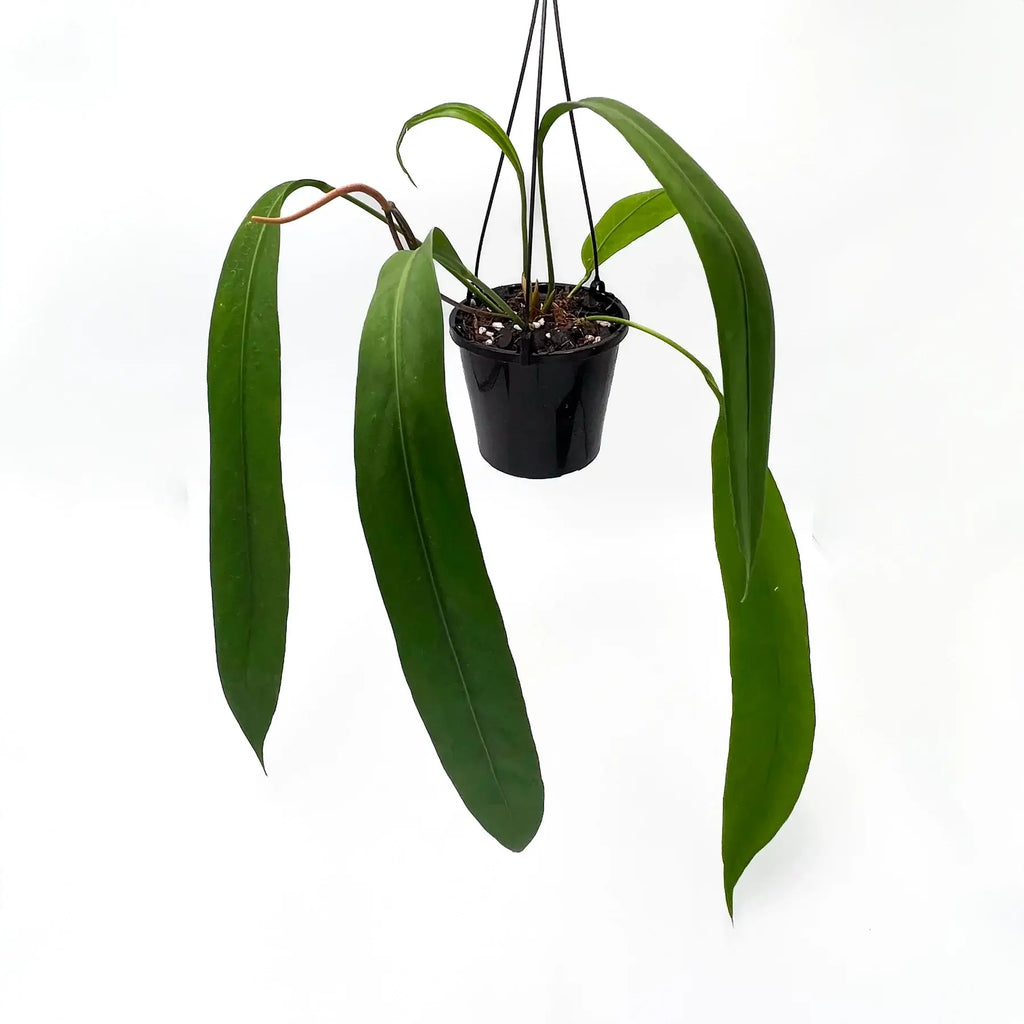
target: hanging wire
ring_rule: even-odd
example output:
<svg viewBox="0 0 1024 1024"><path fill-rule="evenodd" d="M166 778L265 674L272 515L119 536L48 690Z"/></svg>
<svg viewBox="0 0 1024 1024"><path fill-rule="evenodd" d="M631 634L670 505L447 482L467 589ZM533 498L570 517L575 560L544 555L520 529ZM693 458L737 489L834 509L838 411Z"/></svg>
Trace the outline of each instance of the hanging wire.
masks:
<svg viewBox="0 0 1024 1024"><path fill-rule="evenodd" d="M510 136L513 125L524 80L533 39L536 21L540 0L534 0L533 8L526 45L511 110L506 129L506 134ZM484 240L505 159L504 151L499 158L481 229L474 266L474 275L479 276L480 265Z"/></svg>
<svg viewBox="0 0 1024 1024"><path fill-rule="evenodd" d="M574 111L569 111L569 117L577 160L593 252L594 268L594 279L592 287L602 293L606 290L599 273L598 250L596 234L575 119ZM571 101L571 96L564 52L558 4L558 0L552 0L552 4L561 69L565 92L566 101Z"/></svg>
<svg viewBox="0 0 1024 1024"><path fill-rule="evenodd" d="M506 131L510 136L519 102L535 32L538 9L541 13L541 21L537 63L537 83L534 122L528 225L526 283L528 294L531 284L531 279L535 213L535 199L538 164L539 134L548 0L534 0L528 36ZM592 288L601 293L605 292L605 285L600 278L596 234L574 113L570 111L569 116L594 259L594 278ZM479 275L483 246L505 158L503 152L499 158L481 229L474 266L474 274ZM566 64L558 4L558 0L551 0L556 32L559 57L566 100L572 102ZM555 282L548 282L549 289Z"/></svg>
<svg viewBox="0 0 1024 1024"><path fill-rule="evenodd" d="M525 283L527 291L527 314L529 315L529 299L532 294L532 263L535 216L536 184L538 165L539 135L541 112L543 73L548 0L543 0L537 64L537 81L532 150L528 221L527 255L525 273ZM549 287L553 286L553 282L549 282Z"/></svg>

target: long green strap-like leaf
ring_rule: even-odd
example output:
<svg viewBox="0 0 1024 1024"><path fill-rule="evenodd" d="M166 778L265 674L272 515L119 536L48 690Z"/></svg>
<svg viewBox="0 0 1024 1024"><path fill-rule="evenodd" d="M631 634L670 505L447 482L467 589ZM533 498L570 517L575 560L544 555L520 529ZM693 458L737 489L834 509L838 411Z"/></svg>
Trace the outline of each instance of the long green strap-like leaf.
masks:
<svg viewBox="0 0 1024 1024"><path fill-rule="evenodd" d="M723 805L722 847L726 901L732 916L734 886L751 860L775 835L791 813L800 794L810 762L815 726L815 712L809 653L808 630L800 558L785 506L772 475L768 472L763 526L756 560L748 584L744 561L736 540L729 480L729 453L723 421L720 416L712 441L712 468L715 535L730 625L730 659L732 679L732 718Z"/></svg>
<svg viewBox="0 0 1024 1024"><path fill-rule="evenodd" d="M763 525L758 554L745 599L746 578L744 562L733 530L728 448L721 409L723 397L711 372L698 358L672 340L642 324L611 318L660 339L694 363L719 403L720 413L712 441L712 479L715 534L730 626L730 659L733 709L723 806L722 848L726 902L732 916L735 885L752 858L773 838L790 814L800 794L811 758L815 726L815 711L809 652L808 628L799 554L784 503L769 471Z"/></svg>
<svg viewBox="0 0 1024 1024"><path fill-rule="evenodd" d="M599 260L602 264L613 255L675 215L678 211L663 189L655 189L628 196L616 202L608 209L595 226ZM588 275L594 270L593 242L589 234L581 246L581 260Z"/></svg>
<svg viewBox="0 0 1024 1024"><path fill-rule="evenodd" d="M490 834L511 850L523 850L538 830L543 810L543 784L524 701L499 609L485 567L470 508L446 402L443 357L444 319L434 270L432 233L416 251L395 253L384 265L367 315L360 344L355 413L355 464L359 511L377 580L392 625L403 670L415 703L444 768L470 811Z"/></svg>
<svg viewBox="0 0 1024 1024"><path fill-rule="evenodd" d="M279 216L284 199L304 185L330 192L330 185L316 180L288 181L267 192L251 209L232 240L219 280L210 327L207 376L210 435L210 563L217 659L222 686L231 710L262 764L264 741L277 704L284 657L289 578L289 550L280 462L281 395L277 279L280 239L279 226L251 223L251 216Z"/></svg>
<svg viewBox="0 0 1024 1024"><path fill-rule="evenodd" d="M698 164L657 125L629 106L608 98L591 98L556 105L545 114L541 126L541 140L558 117L575 108L588 108L606 119L620 133L651 170L686 223L704 267L716 315L725 399L726 432L733 458L730 464L735 526L748 577L755 558L764 506L774 370L774 322L770 291L762 261L748 229L730 201Z"/></svg>

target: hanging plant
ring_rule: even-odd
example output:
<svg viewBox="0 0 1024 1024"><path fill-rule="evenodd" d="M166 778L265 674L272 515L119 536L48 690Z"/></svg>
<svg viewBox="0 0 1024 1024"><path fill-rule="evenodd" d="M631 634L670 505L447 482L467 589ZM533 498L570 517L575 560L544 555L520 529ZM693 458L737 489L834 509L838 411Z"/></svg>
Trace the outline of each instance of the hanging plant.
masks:
<svg viewBox="0 0 1024 1024"><path fill-rule="evenodd" d="M732 718L723 805L722 847L726 901L731 916L734 887L745 868L787 819L800 793L812 752L814 715L805 606L798 551L784 505L767 465L774 370L774 322L768 282L759 253L738 211L700 166L662 129L628 105L605 97L570 101L557 0L551 0L566 98L541 116L540 105L548 0L536 0L508 129L469 103L445 103L409 119L399 134L396 155L409 129L435 118L460 118L485 134L502 150L472 272L436 226L420 240L394 203L365 183L336 188L312 178L285 182L261 196L234 236L221 273L211 322L208 369L211 450L210 561L218 669L227 702L260 760L278 699L284 659L289 580L289 551L280 460L281 401L277 277L281 225L341 197L384 223L397 250L384 264L362 329L356 386L354 459L360 519L406 681L443 766L469 811L504 847L522 851L539 829L544 805L540 767L513 657L480 548L446 403L443 303L450 305L449 333L459 347L483 457L498 469L519 477L555 477L583 468L597 456L617 352L630 327L677 349L703 376L719 407L711 445L714 533L729 617ZM666 336L633 320L599 275L608 258L678 214L686 224L703 265L716 314L722 385L697 358ZM590 228L581 250L582 274L575 284L558 283L553 265L544 179L544 146L551 128L568 113ZM606 120L645 163L659 186L619 200L594 224L573 117L585 109ZM478 277L483 240L502 167L507 162L516 178L521 202L521 280L492 288ZM530 180L510 136L539 12L540 26ZM318 202L287 218L280 215L286 197L307 185L326 193ZM546 263L544 280L532 273L537 198ZM436 264L467 288L461 301L440 293Z"/></svg>

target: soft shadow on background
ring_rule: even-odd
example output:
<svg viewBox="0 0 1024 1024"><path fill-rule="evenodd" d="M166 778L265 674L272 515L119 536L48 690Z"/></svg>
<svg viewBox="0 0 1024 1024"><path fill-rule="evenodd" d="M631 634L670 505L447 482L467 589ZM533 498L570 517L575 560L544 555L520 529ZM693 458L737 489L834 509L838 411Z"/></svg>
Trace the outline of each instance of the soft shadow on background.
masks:
<svg viewBox="0 0 1024 1024"><path fill-rule="evenodd" d="M407 184L392 156L405 117L443 100L469 100L505 120L531 4L308 4L290 17L277 5L209 0L163 8L101 0L87 8L59 1L10 11L0 43L0 376L3 675L0 685L0 1018L22 1024L100 1017L112 1023L194 1020L610 1024L696 1021L1015 1022L1024 1016L1015 974L1024 951L1024 920L1020 552L1024 286L1023 3L916 0L561 4L573 91L634 104L678 139L732 197L762 250L776 300L778 359L772 462L803 552L819 718L815 757L796 813L738 885L735 928L725 913L718 842L729 711L726 618L712 541L709 452L715 409L703 383L678 355L638 334L622 345L600 460L572 478L530 483L499 476L479 460L457 357L448 352L452 411L481 538L523 681L547 785L546 821L527 852L512 856L480 831L446 780L408 696L358 525L350 455L358 330L390 242L378 223L339 203L283 230L284 473L294 560L288 658L264 776L219 694L206 564L205 332L223 252L245 211L266 188L294 176L370 182L396 200L421 236L436 222L471 256L497 153L465 124L433 123L411 135L403 152L420 188ZM698 261L678 220L608 262L605 278L634 314L717 365L713 315ZM596 211L654 181L612 130L585 112L578 120ZM566 123L549 147L556 265L573 277L585 226ZM516 192L506 180L482 269L493 284L518 276Z"/></svg>

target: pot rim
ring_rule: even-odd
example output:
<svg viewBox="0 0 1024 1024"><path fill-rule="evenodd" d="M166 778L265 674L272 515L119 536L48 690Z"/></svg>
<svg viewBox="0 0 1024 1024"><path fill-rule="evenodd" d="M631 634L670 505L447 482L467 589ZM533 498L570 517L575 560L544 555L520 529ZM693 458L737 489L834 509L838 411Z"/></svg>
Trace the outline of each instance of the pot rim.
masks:
<svg viewBox="0 0 1024 1024"><path fill-rule="evenodd" d="M548 352L530 351L528 363L562 359L585 359L607 352L618 345L628 333L628 325L614 324L616 330L607 338L596 344L562 351ZM464 350L496 361L522 363L523 357L521 352L484 345L475 339L466 337L459 333L455 325L456 316L463 311L456 307L451 310L448 317L449 332L454 342ZM595 294L616 305L620 312L611 312L607 315L619 316L623 319L629 319L629 314L624 304L612 292L595 293L589 285L579 290ZM494 290L498 295L519 289L521 284L498 285ZM573 284L555 282L555 288L574 288ZM542 295L547 293L546 285L542 290ZM538 334L538 330L523 333Z"/></svg>

